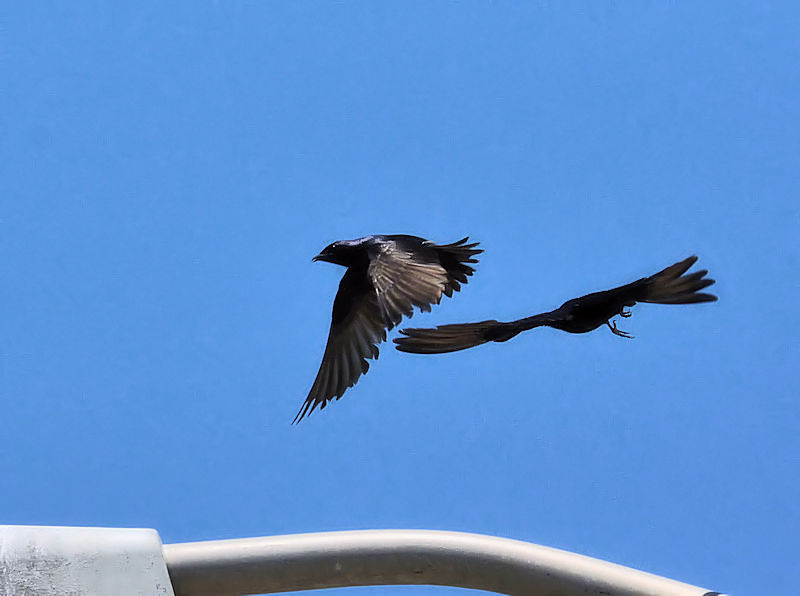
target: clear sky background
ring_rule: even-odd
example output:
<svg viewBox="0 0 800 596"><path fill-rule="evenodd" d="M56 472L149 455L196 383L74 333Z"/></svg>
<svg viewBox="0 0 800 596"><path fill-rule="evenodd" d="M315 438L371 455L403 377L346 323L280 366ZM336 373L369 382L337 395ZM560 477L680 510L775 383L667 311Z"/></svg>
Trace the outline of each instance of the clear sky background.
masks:
<svg viewBox="0 0 800 596"><path fill-rule="evenodd" d="M0 317L0 519L1 523L153 527L169 542L364 528L425 528L481 532L562 548L738 595L795 593L800 582L800 417L797 338L800 255L800 9L792 2L519 3L367 2L4 3L0 9ZM579 336L542 328L505 343L435 358L402 354L384 344L379 361L342 400L290 427L319 367L341 268L309 260L329 242L376 233L411 233L445 243L469 234L486 249L475 276L459 295L409 323L416 326L534 314L573 297L645 276L693 253L717 280L718 303L685 307L641 305L619 326L637 336L630 342L603 330ZM397 588L397 594L456 593L442 588Z"/></svg>

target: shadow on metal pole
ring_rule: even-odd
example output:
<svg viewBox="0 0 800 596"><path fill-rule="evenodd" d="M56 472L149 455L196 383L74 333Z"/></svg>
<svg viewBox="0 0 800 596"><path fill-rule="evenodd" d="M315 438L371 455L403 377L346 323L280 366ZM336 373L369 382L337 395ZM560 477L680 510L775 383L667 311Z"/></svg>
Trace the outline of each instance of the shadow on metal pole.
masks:
<svg viewBox="0 0 800 596"><path fill-rule="evenodd" d="M163 545L163 552L176 596L210 596L269 593L352 586L399 585L437 585L476 589L503 594L553 596L584 595L642 596L646 595L713 596L719 593L611 563L555 549L514 540L466 533L418 530L369 530L363 531L320 533Z"/></svg>

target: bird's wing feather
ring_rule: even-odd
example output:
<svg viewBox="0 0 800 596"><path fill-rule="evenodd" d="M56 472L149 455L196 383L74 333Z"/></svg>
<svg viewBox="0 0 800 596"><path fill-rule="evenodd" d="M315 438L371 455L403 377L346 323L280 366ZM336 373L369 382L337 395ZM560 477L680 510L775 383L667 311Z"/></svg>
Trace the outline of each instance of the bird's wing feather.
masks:
<svg viewBox="0 0 800 596"><path fill-rule="evenodd" d="M369 365L366 359L374 359L378 357L379 351L377 345L387 339L384 323L380 313L375 292L364 279L358 279L357 275L347 272L341 281L334 304L331 328L320 368L307 397L294 422L298 422L318 406L324 408L329 400L341 397L347 388L352 387L361 375L367 372Z"/></svg>
<svg viewBox="0 0 800 596"><path fill-rule="evenodd" d="M403 315L412 316L414 305L423 311L430 311L432 304L438 304L448 283L448 273L438 261L426 260L421 257L419 252L403 250L395 242L388 242L380 245L373 256L368 269L368 274L375 290L380 313L389 330L400 323Z"/></svg>

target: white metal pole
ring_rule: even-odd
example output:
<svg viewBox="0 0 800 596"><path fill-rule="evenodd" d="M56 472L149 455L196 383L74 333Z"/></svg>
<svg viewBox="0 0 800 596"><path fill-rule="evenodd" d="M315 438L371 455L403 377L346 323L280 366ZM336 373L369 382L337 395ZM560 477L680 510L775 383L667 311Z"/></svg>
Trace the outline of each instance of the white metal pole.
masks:
<svg viewBox="0 0 800 596"><path fill-rule="evenodd" d="M436 585L460 587L514 595L568 596L589 594L623 596L713 596L719 593L611 563L551 548L514 540L466 533L419 530L368 530L279 536L164 545L163 552L176 596L211 596L268 593L351 586L382 585Z"/></svg>

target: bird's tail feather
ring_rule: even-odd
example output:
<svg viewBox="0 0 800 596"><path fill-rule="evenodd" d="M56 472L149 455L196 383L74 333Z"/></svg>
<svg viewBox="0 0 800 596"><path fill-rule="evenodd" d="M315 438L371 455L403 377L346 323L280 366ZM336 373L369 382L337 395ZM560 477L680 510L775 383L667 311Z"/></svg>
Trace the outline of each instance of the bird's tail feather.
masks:
<svg viewBox="0 0 800 596"><path fill-rule="evenodd" d="M479 262L474 257L484 251L475 247L480 243L467 243L470 237L466 237L453 243L444 245L433 245L439 256L440 262L447 272L448 276L448 282L443 291L449 298L454 291L460 291L461 284L467 283L468 279L474 272L474 268L469 265Z"/></svg>
<svg viewBox="0 0 800 596"><path fill-rule="evenodd" d="M411 353L430 354L454 352L474 347L490 341L504 341L517 333L503 332L509 324L491 320L474 323L442 325L435 328L410 328L399 331L405 337L398 337L393 339L397 350Z"/></svg>
<svg viewBox="0 0 800 596"><path fill-rule="evenodd" d="M664 304L686 304L716 301L717 296L699 291L715 283L715 280L706 277L708 270L702 270L689 274L684 275L689 268L697 261L697 256L691 256L641 281L644 289L643 296L637 299L640 302Z"/></svg>

